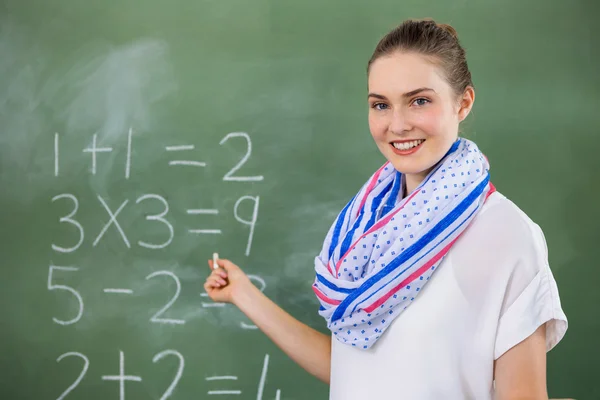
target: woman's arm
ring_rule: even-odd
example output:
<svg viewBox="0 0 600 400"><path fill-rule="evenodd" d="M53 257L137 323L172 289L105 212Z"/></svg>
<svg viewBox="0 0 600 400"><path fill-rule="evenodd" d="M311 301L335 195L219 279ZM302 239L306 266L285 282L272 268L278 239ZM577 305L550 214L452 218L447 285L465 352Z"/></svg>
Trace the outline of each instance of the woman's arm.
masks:
<svg viewBox="0 0 600 400"><path fill-rule="evenodd" d="M212 269L212 259L208 262L212 272L205 282L204 287L212 301L233 303L262 331L283 351L298 364L308 372L328 384L330 380L331 350L331 336L322 333L297 320L278 306L268 298L253 284L239 267L228 260L221 259L217 262L221 268Z"/></svg>
<svg viewBox="0 0 600 400"><path fill-rule="evenodd" d="M510 349L496 360L494 366L494 375L496 383L496 400L548 400L546 381L546 329L544 324L538 328L535 332L526 339Z"/></svg>
<svg viewBox="0 0 600 400"><path fill-rule="evenodd" d="M322 333L302 323L291 316L263 294L256 286L252 285L236 293L232 302L247 316L280 348L292 359L304 369L322 381L329 384L330 378L331 350L331 336Z"/></svg>

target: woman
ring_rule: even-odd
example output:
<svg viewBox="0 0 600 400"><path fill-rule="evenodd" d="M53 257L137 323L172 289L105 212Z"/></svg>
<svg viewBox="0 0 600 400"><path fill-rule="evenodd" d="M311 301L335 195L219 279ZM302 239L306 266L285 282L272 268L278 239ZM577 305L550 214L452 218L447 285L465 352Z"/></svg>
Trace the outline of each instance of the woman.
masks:
<svg viewBox="0 0 600 400"><path fill-rule="evenodd" d="M369 130L386 161L344 208L333 223L315 263L316 276L313 288L321 304L320 311L333 335L325 335L294 319L261 293L236 264L224 259L205 281L205 290L214 301L234 303L294 361L330 386L331 400L373 399L546 399L546 353L564 337L568 323L560 304L556 283L548 266L546 244L542 231L512 202L495 190L489 179L489 163L474 142L458 137L458 128L473 106L475 95L464 51L453 28L430 20L408 20L381 39L368 65Z"/></svg>

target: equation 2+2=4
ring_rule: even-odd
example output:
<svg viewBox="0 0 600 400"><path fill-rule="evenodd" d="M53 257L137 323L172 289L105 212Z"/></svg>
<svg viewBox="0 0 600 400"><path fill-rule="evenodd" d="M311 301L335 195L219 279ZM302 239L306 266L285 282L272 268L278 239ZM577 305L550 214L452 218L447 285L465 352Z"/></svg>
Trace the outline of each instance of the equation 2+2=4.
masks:
<svg viewBox="0 0 600 400"><path fill-rule="evenodd" d="M185 367L185 360L183 355L176 350L171 349L160 352L153 357L152 362L156 363L169 356L178 358L178 367L174 377L169 385L160 398L160 400L164 400L177 397L175 391L183 375ZM142 382L142 377L137 375L131 375L125 374L125 353L119 350L119 373L116 375L101 375L102 381L109 381L118 382L119 386L119 400L125 400L125 390L126 382ZM81 371L75 381L58 396L55 400L63 400L72 392L81 391L76 389L86 376L89 368L90 362L87 356L79 352L68 352L59 356L56 361L60 363L64 358L75 357L80 359L84 362ZM263 400L263 395L267 376L269 361L269 354L265 354L262 370L256 395L256 400ZM221 387L220 389L207 390L207 395L211 396L218 395L242 395L242 390ZM209 376L204 379L208 382L229 381L237 381L239 377L231 375L220 375L216 376ZM280 400L281 396L281 391L277 388L275 396L275 400Z"/></svg>

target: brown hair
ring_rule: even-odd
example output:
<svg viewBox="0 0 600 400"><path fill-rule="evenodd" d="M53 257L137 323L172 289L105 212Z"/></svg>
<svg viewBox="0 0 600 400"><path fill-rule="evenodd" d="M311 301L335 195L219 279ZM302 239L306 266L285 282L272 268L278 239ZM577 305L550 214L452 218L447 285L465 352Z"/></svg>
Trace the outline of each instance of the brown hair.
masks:
<svg viewBox="0 0 600 400"><path fill-rule="evenodd" d="M367 66L367 74L369 71L372 63L377 59L383 56L389 55L397 51L418 53L429 57L441 67L445 74L446 80L453 89L457 96L462 95L468 86L474 87L466 58L466 52L459 42L456 30L450 25L437 23L430 18L419 20L407 20L384 36L377 45Z"/></svg>

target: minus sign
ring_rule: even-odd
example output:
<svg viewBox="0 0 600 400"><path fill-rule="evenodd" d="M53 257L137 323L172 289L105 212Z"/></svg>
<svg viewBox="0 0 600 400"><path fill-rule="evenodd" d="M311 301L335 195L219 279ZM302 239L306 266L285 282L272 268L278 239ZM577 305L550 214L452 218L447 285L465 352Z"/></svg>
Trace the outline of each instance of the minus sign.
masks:
<svg viewBox="0 0 600 400"><path fill-rule="evenodd" d="M217 390L213 391L209 391L208 394L209 395L229 395L227 394L234 395L238 395L242 393L240 390Z"/></svg>
<svg viewBox="0 0 600 400"><path fill-rule="evenodd" d="M166 151L171 151L190 150L194 150L194 145L181 145L179 146L166 146Z"/></svg>
<svg viewBox="0 0 600 400"><path fill-rule="evenodd" d="M133 290L129 289L123 289L105 288L107 289L103 289L104 293L111 293L128 294L133 294Z"/></svg>
<svg viewBox="0 0 600 400"><path fill-rule="evenodd" d="M190 233L201 234L220 234L223 232L219 229L191 229L187 231Z"/></svg>

